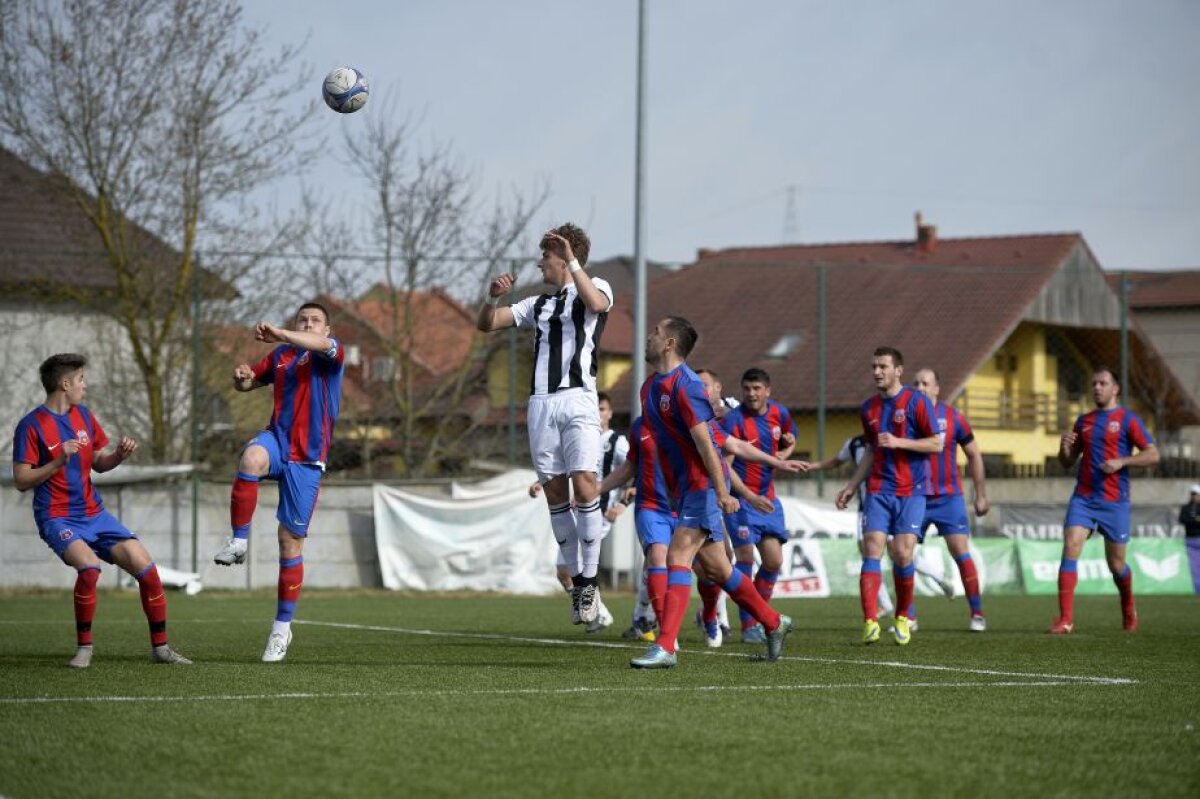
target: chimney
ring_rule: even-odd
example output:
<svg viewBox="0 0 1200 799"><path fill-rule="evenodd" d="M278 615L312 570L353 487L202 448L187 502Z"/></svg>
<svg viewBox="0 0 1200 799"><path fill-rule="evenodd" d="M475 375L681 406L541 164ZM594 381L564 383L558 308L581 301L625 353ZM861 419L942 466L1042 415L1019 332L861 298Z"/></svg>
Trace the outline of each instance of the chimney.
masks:
<svg viewBox="0 0 1200 799"><path fill-rule="evenodd" d="M921 253L931 253L936 249L937 239L937 228L933 225L925 225L921 211L915 212L916 234L915 251Z"/></svg>

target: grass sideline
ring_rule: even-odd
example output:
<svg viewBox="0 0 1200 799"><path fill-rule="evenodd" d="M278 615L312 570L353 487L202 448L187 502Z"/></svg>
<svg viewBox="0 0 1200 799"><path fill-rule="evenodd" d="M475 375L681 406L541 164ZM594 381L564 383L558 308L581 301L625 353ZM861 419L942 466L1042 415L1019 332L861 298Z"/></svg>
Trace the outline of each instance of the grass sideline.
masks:
<svg viewBox="0 0 1200 799"><path fill-rule="evenodd" d="M6 592L0 613L0 795L11 798L36 796L561 796L851 796L1197 796L1200 789L1200 597L1141 597L1142 630L1123 634L1115 597L1079 597L1075 636L1046 636L1054 598L988 597L989 632L968 634L963 601L922 600L920 630L909 647L860 645L857 601L842 599L777 601L798 623L782 661L773 665L749 659L760 648L733 644L710 654L689 623L677 670L640 673L626 663L644 648L619 639L632 599L618 595L609 602L619 622L600 636L587 636L569 624L563 599L492 596L422 596L309 590L302 597L289 661L275 666L258 662L275 603L268 592L170 595L171 643L197 663L195 667L150 665L145 625L135 592L102 591L95 624L96 655L93 667L81 673L64 666L74 650L69 592Z"/></svg>

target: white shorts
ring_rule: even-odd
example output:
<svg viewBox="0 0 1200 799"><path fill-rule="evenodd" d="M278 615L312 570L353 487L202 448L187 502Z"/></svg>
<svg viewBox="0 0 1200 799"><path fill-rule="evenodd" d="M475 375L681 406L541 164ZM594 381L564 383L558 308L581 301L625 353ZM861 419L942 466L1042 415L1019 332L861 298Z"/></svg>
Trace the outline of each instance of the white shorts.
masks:
<svg viewBox="0 0 1200 799"><path fill-rule="evenodd" d="M528 434L534 470L543 483L554 477L579 472L595 472L600 459L601 431L596 393L582 389L570 389L547 395L534 395L530 397L527 413Z"/></svg>

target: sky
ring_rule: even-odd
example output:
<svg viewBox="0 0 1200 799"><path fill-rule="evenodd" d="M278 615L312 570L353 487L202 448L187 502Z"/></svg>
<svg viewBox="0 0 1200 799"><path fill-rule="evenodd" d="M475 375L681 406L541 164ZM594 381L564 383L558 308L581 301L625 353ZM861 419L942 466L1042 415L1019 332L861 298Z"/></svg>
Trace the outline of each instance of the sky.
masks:
<svg viewBox="0 0 1200 799"><path fill-rule="evenodd" d="M700 248L907 239L914 235L913 213L920 210L942 238L1077 231L1107 269L1200 269L1200 2L1091 0L739 2L700 0L646 0L646 257L687 264ZM299 57L311 66L314 97L325 72L337 65L357 66L370 80L372 99L362 111L345 117L321 107L316 127L330 147L310 164L303 181L346 208L368 207L366 191L335 155L344 130L374 113L419 120L418 141L448 144L487 195L548 181L551 192L536 225L575 221L589 230L593 259L633 253L638 7L636 0L361 0L351 5L320 0L244 0L246 23L262 29L267 46L306 41ZM287 205L298 184L292 179L263 190L264 200Z"/></svg>

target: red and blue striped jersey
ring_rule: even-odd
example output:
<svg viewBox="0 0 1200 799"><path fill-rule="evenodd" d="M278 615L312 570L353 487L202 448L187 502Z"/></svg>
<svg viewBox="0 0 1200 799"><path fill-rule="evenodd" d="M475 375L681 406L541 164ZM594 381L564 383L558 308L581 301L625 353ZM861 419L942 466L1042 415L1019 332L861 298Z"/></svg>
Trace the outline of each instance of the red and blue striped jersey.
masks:
<svg viewBox="0 0 1200 799"><path fill-rule="evenodd" d="M797 428L786 407L770 399L762 415L753 415L744 403L728 413L721 421L721 426L726 433L749 443L766 453L774 456L782 449L781 439L785 432L797 436ZM734 469L748 490L773 500L777 497L773 485L773 467L758 463L748 463L737 457L734 461Z"/></svg>
<svg viewBox="0 0 1200 799"><path fill-rule="evenodd" d="M934 407L939 434L943 439L943 449L941 453L935 453L928 456L928 472L924 492L928 496L945 496L962 494L962 485L957 463L957 453L959 445L964 448L974 440L973 432L966 419L958 409L938 401Z"/></svg>
<svg viewBox="0 0 1200 799"><path fill-rule="evenodd" d="M56 414L43 405L26 415L16 427L13 445L13 461L37 468L51 461L59 455L59 448L64 441L73 439L79 442L80 450L49 478L34 489L33 506L35 520L39 527L50 518L95 516L104 509L101 496L92 483L91 474L94 455L109 444L108 438L98 421L85 405L74 405L65 414Z"/></svg>
<svg viewBox="0 0 1200 799"><path fill-rule="evenodd" d="M1133 446L1143 450L1154 443L1141 418L1131 410L1119 406L1108 410L1095 409L1077 418L1073 429L1077 437L1071 453L1081 455L1074 495L1113 502L1128 502L1130 498L1128 468L1123 468L1112 474L1105 474L1101 467L1106 460L1131 456Z"/></svg>
<svg viewBox="0 0 1200 799"><path fill-rule="evenodd" d="M924 489L929 457L923 453L880 447L877 439L881 432L890 432L893 436L911 439L929 438L937 434L932 403L929 398L913 388L905 386L892 398L877 394L862 403L860 413L864 436L875 452L867 482L868 493L906 497Z"/></svg>
<svg viewBox="0 0 1200 799"><path fill-rule="evenodd" d="M267 430L275 435L281 451L286 453L288 462L325 464L331 447L333 430L339 411L341 384L344 368L344 351L337 339L333 339L330 351L318 353L290 345L279 346L253 367L254 377L260 383L274 385L274 409Z"/></svg>
<svg viewBox="0 0 1200 799"><path fill-rule="evenodd" d="M636 492L636 500L635 509L667 513L672 512L666 485L659 463L652 436L644 426L642 417L638 416L634 421L631 428L631 444L627 458L633 467Z"/></svg>
<svg viewBox="0 0 1200 799"><path fill-rule="evenodd" d="M709 422L714 416L703 385L697 375L684 363L667 373L652 375L644 382L640 392L644 424L651 434L659 459L669 498L675 503L687 492L708 490L713 488L706 469L690 433L691 428L699 424ZM710 435L714 426L708 425Z"/></svg>

